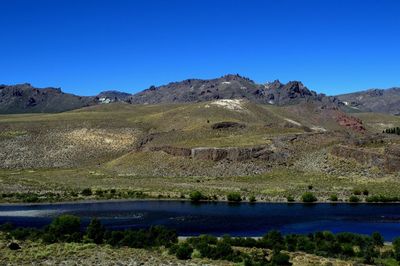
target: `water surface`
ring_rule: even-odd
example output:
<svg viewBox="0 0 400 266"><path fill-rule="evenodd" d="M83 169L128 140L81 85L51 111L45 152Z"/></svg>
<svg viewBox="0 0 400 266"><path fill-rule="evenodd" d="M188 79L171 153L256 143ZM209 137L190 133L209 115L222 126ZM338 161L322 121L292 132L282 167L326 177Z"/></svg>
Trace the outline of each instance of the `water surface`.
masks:
<svg viewBox="0 0 400 266"><path fill-rule="evenodd" d="M0 223L9 222L19 226L41 227L51 222L54 217L63 214L73 214L82 218L83 224L87 224L92 217L98 217L109 229L143 228L153 225L163 225L167 227L176 229L180 235L188 235L209 234L218 235L229 234L233 236L260 236L272 229L276 229L286 233L306 233L324 230L329 230L336 233L344 231L365 234L370 234L375 231L379 231L388 241L400 235L400 204L296 204L274 203L258 203L254 204L244 203L238 204L220 203L209 203L193 204L187 201L112 201L110 202L51 204L25 205L0 205Z"/></svg>

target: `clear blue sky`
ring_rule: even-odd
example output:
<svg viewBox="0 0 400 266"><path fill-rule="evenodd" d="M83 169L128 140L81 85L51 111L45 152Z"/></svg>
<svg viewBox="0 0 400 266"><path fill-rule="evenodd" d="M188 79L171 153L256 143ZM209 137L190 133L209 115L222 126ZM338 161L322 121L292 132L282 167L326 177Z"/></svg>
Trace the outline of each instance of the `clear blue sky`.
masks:
<svg viewBox="0 0 400 266"><path fill-rule="evenodd" d="M116 89L133 93L154 85L159 85L188 78L213 78L229 73L238 73L261 83L276 79L286 82L290 80L300 80L311 89L330 94L337 94L366 88L400 86L400 0L257 0L158 0L127 1L43 0L0 0L0 84L10 84L28 82L38 87L49 86L61 87L64 91L82 95L93 95L103 90Z"/></svg>

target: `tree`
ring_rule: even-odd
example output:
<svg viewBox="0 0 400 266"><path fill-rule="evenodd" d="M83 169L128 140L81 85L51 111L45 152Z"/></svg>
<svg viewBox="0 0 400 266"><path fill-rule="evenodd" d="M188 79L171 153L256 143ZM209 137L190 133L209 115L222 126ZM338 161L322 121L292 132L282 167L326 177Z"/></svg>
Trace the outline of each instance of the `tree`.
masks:
<svg viewBox="0 0 400 266"><path fill-rule="evenodd" d="M396 237L398 238L395 238L392 244L393 244L393 247L396 259L399 261L400 261L400 237Z"/></svg>
<svg viewBox="0 0 400 266"><path fill-rule="evenodd" d="M384 239L380 233L379 232L375 232L373 233L372 234L372 239L375 246L382 247L384 244Z"/></svg>
<svg viewBox="0 0 400 266"><path fill-rule="evenodd" d="M47 229L44 238L45 242L55 242L59 241L64 242L79 242L81 238L80 225L80 218L76 216L70 215L61 215L53 220Z"/></svg>
<svg viewBox="0 0 400 266"><path fill-rule="evenodd" d="M289 255L279 252L274 252L272 256L271 261L272 265L291 265L293 264L289 262L290 258Z"/></svg>
<svg viewBox="0 0 400 266"><path fill-rule="evenodd" d="M188 243L184 242L184 243L179 244L175 252L176 253L176 257L181 260L187 260L191 258L191 255L193 251L193 249Z"/></svg>
<svg viewBox="0 0 400 266"><path fill-rule="evenodd" d="M191 192L189 196L192 202L198 202L205 199L205 196L199 191L195 191Z"/></svg>
<svg viewBox="0 0 400 266"><path fill-rule="evenodd" d="M349 202L354 203L356 203L360 201L359 197L358 197L354 195L352 195L351 197L350 195Z"/></svg>
<svg viewBox="0 0 400 266"><path fill-rule="evenodd" d="M306 203L311 203L317 201L317 197L312 193L311 192L307 192L303 194L302 197L302 201Z"/></svg>
<svg viewBox="0 0 400 266"><path fill-rule="evenodd" d="M86 234L87 238L94 242L94 243L99 244L103 243L105 230L104 226L101 223L97 218L93 218L88 226L86 230Z"/></svg>

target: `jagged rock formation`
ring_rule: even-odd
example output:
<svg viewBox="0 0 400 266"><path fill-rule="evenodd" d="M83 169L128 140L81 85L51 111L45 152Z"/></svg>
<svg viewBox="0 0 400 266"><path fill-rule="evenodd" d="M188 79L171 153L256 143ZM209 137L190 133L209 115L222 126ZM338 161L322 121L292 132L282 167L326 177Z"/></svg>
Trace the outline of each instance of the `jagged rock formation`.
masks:
<svg viewBox="0 0 400 266"><path fill-rule="evenodd" d="M258 84L247 78L237 75L227 75L220 78L208 80L194 79L190 79L179 82L174 82L158 87L152 86L148 89L134 95L127 101L136 104L178 103L189 102L200 102L221 99L246 99L258 103L266 103L280 105L294 104L299 102L310 101L321 101L327 97L310 90L298 81L293 81L286 84L281 84L278 80L264 85Z"/></svg>

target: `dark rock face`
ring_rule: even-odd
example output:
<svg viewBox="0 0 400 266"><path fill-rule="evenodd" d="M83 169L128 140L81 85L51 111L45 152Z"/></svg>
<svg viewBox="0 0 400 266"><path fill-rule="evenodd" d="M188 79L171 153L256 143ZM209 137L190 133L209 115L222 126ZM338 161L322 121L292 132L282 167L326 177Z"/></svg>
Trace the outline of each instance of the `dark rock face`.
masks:
<svg viewBox="0 0 400 266"><path fill-rule="evenodd" d="M82 97L70 94L63 93L60 88L46 88L40 89L32 87L31 85L26 83L12 86L0 85L0 113L15 113L56 112L61 112L79 108L95 104L93 97Z"/></svg>
<svg viewBox="0 0 400 266"><path fill-rule="evenodd" d="M378 112L387 113L391 114L396 115L400 114L400 88L393 88L384 90L380 89L375 89L336 96L339 100L343 102L345 106L354 110L373 112Z"/></svg>
<svg viewBox="0 0 400 266"><path fill-rule="evenodd" d="M133 95L127 101L134 104L180 103L191 102L200 102L221 99L246 99L258 103L266 103L280 105L293 104L306 101L320 101L324 96L310 90L304 86L301 82L295 81L283 84L278 81L271 82L264 85L258 84L247 78L237 75L227 75L220 78L208 80L194 79L190 79L179 82L174 82L158 87L152 86L148 89Z"/></svg>
<svg viewBox="0 0 400 266"><path fill-rule="evenodd" d="M237 128L244 128L245 126L245 125L240 123L234 122L220 122L212 125L211 128L215 130L220 129Z"/></svg>

